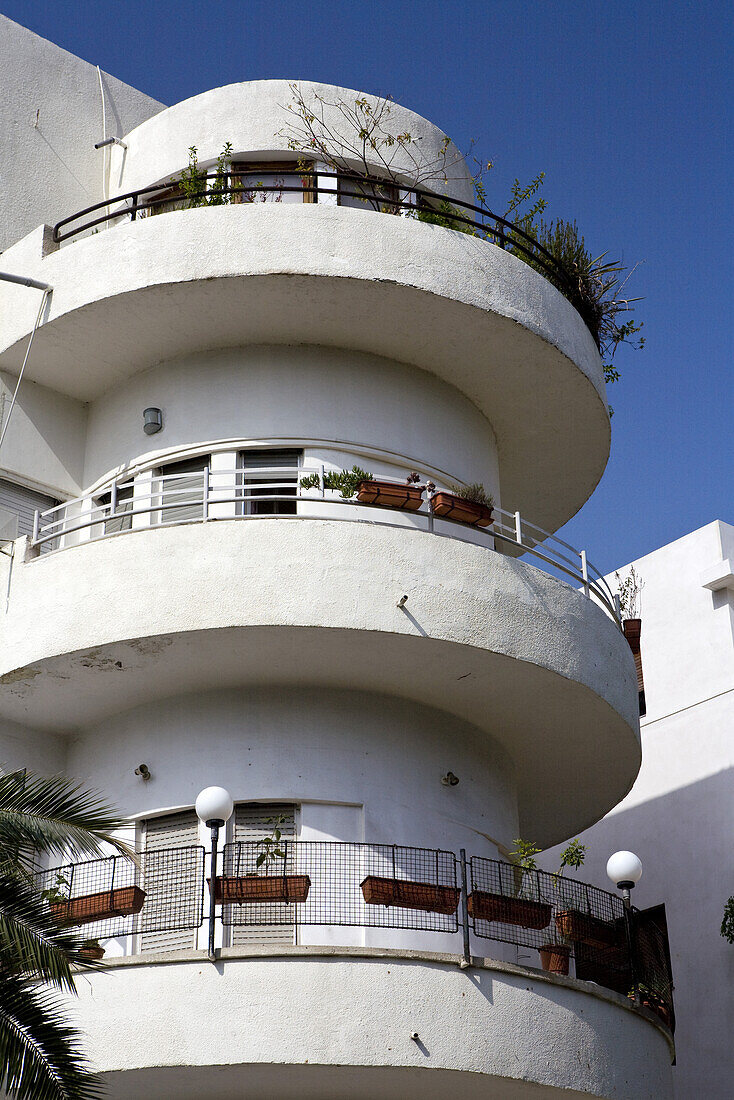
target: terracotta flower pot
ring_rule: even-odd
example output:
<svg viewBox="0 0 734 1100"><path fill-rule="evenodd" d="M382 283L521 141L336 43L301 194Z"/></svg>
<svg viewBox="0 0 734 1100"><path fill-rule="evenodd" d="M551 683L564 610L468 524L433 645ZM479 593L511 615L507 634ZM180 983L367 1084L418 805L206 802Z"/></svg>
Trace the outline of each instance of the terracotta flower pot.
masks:
<svg viewBox="0 0 734 1100"><path fill-rule="evenodd" d="M392 906L438 913L448 915L456 912L460 895L458 888L436 885L430 883L414 882L386 877L368 876L360 883L364 899L367 904Z"/></svg>
<svg viewBox="0 0 734 1100"><path fill-rule="evenodd" d="M633 653L639 652L640 648L641 624L641 619L637 618L624 620L622 624L625 637L630 645Z"/></svg>
<svg viewBox="0 0 734 1100"><path fill-rule="evenodd" d="M410 484L399 484L377 480L364 480L358 483L356 497L359 502L397 509L415 511L419 510L423 502L422 490Z"/></svg>
<svg viewBox="0 0 734 1100"><path fill-rule="evenodd" d="M82 958L92 960L99 960L103 958L106 950L101 946L91 946L89 947L82 947L79 952L79 956Z"/></svg>
<svg viewBox="0 0 734 1100"><path fill-rule="evenodd" d="M620 941L620 929L614 924L573 909L556 913L555 922L558 933L563 937L592 946L602 948L614 946Z"/></svg>
<svg viewBox="0 0 734 1100"><path fill-rule="evenodd" d="M431 509L436 516L443 517L480 527L487 527L493 522L493 510L490 506L472 501L445 491L439 491L432 496L430 502Z"/></svg>
<svg viewBox="0 0 734 1100"><path fill-rule="evenodd" d="M216 878L215 891L215 901L225 903L295 902L305 902L308 896L311 881L308 875L261 875L256 874L237 877L220 876Z"/></svg>
<svg viewBox="0 0 734 1100"><path fill-rule="evenodd" d="M549 944L539 947L539 952L541 961L541 965L544 971L560 975L568 975L569 971L570 946L562 944Z"/></svg>
<svg viewBox="0 0 734 1100"><path fill-rule="evenodd" d="M550 905L525 899L508 897L503 895L473 890L468 899L468 913L475 919L498 922L535 929L545 928L550 922L552 910Z"/></svg>
<svg viewBox="0 0 734 1100"><path fill-rule="evenodd" d="M67 901L51 903L49 907L60 922L76 925L139 913L142 909L146 895L144 891L136 886L128 886L71 898Z"/></svg>

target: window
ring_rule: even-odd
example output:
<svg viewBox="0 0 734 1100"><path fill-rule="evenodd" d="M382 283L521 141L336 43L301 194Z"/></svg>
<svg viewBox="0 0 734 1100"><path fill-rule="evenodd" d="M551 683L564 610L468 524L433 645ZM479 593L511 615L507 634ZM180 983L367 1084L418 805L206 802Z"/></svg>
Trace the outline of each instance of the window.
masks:
<svg viewBox="0 0 734 1100"><path fill-rule="evenodd" d="M316 178L312 171L305 171L295 162L282 162L254 163L242 162L232 164L230 172L256 173L243 176L239 181L243 189L232 195L232 202L237 203L267 202L298 203L313 203L317 201L317 194L311 190L296 191L264 190L264 188L296 187L313 188Z"/></svg>
<svg viewBox="0 0 734 1100"><path fill-rule="evenodd" d="M242 515L295 515L297 510L298 471L302 452L295 450L248 450L240 453L241 482L243 495Z"/></svg>
<svg viewBox="0 0 734 1100"><path fill-rule="evenodd" d="M161 509L160 520L162 524L202 519L204 515L204 494L205 476L209 463L209 455L164 465L161 469L159 479L161 498Z"/></svg>
<svg viewBox="0 0 734 1100"><path fill-rule="evenodd" d="M111 518L104 518L104 533L109 534L121 531L126 531L132 529L132 517L131 512L133 505L133 485L126 485L117 489L116 498L115 515ZM94 502L96 507L103 510L103 514L100 519L109 516L112 509L112 493L109 491L97 497Z"/></svg>
<svg viewBox="0 0 734 1100"><path fill-rule="evenodd" d="M225 923L231 923L231 942L233 946L256 942L294 943L295 937L295 905L271 902L260 905L234 906L235 912L225 916ZM293 804L247 803L235 806L233 837L234 842L257 842L273 833L275 819L281 818L280 828L283 840L287 842L294 839L296 834L295 819L296 808ZM261 867L260 874L284 874L283 860L277 859L271 868ZM286 851L286 871L293 873L293 856ZM247 924L237 924L238 920L247 920Z"/></svg>
<svg viewBox="0 0 734 1100"><path fill-rule="evenodd" d="M346 179L340 174L338 178L338 205L360 209L368 209L389 212L400 213L400 208L391 204L400 198L398 186L388 181L382 181L351 179Z"/></svg>
<svg viewBox="0 0 734 1100"><path fill-rule="evenodd" d="M148 207L140 212L140 216L152 216L174 210L185 209L186 201L182 188L178 185L174 185L155 192L150 192L140 195L139 201L142 203L155 201L156 205Z"/></svg>
<svg viewBox="0 0 734 1100"><path fill-rule="evenodd" d="M13 483L4 479L0 479L0 541L13 539L26 535L32 535L35 511L43 512L58 505L59 501L49 496ZM42 549L46 550L54 548L54 542L44 543ZM47 517L47 522L57 519L58 515Z"/></svg>

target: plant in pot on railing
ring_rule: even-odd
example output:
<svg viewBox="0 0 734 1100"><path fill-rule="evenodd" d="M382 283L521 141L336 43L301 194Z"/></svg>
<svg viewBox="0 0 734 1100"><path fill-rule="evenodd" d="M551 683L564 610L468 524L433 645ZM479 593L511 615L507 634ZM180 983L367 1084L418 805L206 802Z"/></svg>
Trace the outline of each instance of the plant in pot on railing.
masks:
<svg viewBox="0 0 734 1100"><path fill-rule="evenodd" d="M494 500L481 483L475 483L465 486L451 485L448 490L438 490L430 497L430 506L434 515L481 527L487 527L492 524Z"/></svg>
<svg viewBox="0 0 734 1100"><path fill-rule="evenodd" d="M584 864L587 848L577 837L562 852L558 871L553 875L557 898L555 923L558 940L548 942L539 948L539 952L543 969L552 973L567 975L569 971L569 961L572 943L581 938L579 934L582 925L586 929L586 922L596 921L591 915L569 907L575 899L578 885L572 883L572 889L567 890L564 875L564 868L578 869Z"/></svg>
<svg viewBox="0 0 734 1100"><path fill-rule="evenodd" d="M634 652L639 652L639 646L641 627L641 593L645 583L632 565L627 575L622 581L619 572L615 572L623 628L625 636Z"/></svg>
<svg viewBox="0 0 734 1100"><path fill-rule="evenodd" d="M65 924L76 925L123 916L138 914L142 909L146 894L139 886L122 886L87 894L71 896L70 882L61 872L57 872L55 879L51 886L42 892L42 898L48 902L50 909L57 919Z"/></svg>
<svg viewBox="0 0 734 1100"><path fill-rule="evenodd" d="M218 878L216 884L216 901L226 903L291 902L306 902L311 884L310 876L303 874L287 874L288 842L283 840L282 828L285 818L281 815L266 821L272 827L270 833L257 842L258 853L255 860L255 869L242 875L224 875ZM282 860L282 870L275 871Z"/></svg>
<svg viewBox="0 0 734 1100"><path fill-rule="evenodd" d="M84 959L89 960L99 960L103 958L105 953L105 949L101 945L97 938L90 938L84 940L79 951L79 956Z"/></svg>
<svg viewBox="0 0 734 1100"><path fill-rule="evenodd" d="M533 844L517 837L514 842L517 848L509 856L513 863L507 865L511 879L511 893L478 890L474 885L468 899L468 912L474 918L540 930L550 923L552 911L551 905L540 899L535 856L542 850ZM500 873L500 886L502 887L502 873Z"/></svg>
<svg viewBox="0 0 734 1100"><path fill-rule="evenodd" d="M360 503L403 510L416 511L421 508L423 488L420 484L420 476L416 473L411 473L404 484L378 479L368 472L355 465L351 470L328 471L323 474L323 488L338 491L343 499L355 498ZM304 489L318 489L321 485L319 474L314 472L300 479L300 487Z"/></svg>

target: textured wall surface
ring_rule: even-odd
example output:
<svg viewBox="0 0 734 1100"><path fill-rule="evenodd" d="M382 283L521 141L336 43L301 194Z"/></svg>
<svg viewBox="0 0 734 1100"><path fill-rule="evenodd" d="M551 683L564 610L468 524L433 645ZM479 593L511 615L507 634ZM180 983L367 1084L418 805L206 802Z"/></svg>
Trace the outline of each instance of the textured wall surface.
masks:
<svg viewBox="0 0 734 1100"><path fill-rule="evenodd" d="M103 198L103 171L110 153L94 150L94 144L103 138L102 103L96 67L69 53L0 14L0 70L3 80L0 101L0 144L2 148L0 184L3 200L0 212L0 252L43 222L52 223ZM162 109L162 104L103 72L107 136L119 136Z"/></svg>

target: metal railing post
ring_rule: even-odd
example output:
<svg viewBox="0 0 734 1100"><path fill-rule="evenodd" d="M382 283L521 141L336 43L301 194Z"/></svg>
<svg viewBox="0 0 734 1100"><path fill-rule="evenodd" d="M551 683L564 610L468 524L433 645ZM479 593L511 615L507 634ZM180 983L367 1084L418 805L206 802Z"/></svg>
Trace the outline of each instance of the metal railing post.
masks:
<svg viewBox="0 0 734 1100"><path fill-rule="evenodd" d="M114 517L117 511L118 495L118 488L116 478L112 483L110 493L110 518Z"/></svg>
<svg viewBox="0 0 734 1100"><path fill-rule="evenodd" d="M135 221L137 217L138 198L138 194L137 192L132 195L131 221Z"/></svg>
<svg viewBox="0 0 734 1100"><path fill-rule="evenodd" d="M522 545L522 524L520 512L516 511L514 514L515 526L515 535L516 541L518 545Z"/></svg>
<svg viewBox="0 0 734 1100"><path fill-rule="evenodd" d="M587 556L585 550L581 550L579 554L581 565L581 576L582 574L584 593L588 598L590 594Z"/></svg>
<svg viewBox="0 0 734 1100"><path fill-rule="evenodd" d="M461 969L466 969L471 965L468 902L467 870L465 849L461 847L460 852L461 882L461 910L463 941L463 956L461 964Z"/></svg>
<svg viewBox="0 0 734 1100"><path fill-rule="evenodd" d="M40 514L39 510L35 510L33 519L32 540L32 544L36 544L39 536Z"/></svg>
<svg viewBox="0 0 734 1100"><path fill-rule="evenodd" d="M211 856L210 879L210 903L208 949L208 956L211 961L216 961L215 944L216 900L216 888L218 853L218 839L220 827L218 823L212 823L211 828Z"/></svg>
<svg viewBox="0 0 734 1100"><path fill-rule="evenodd" d="M634 938L633 933L631 904L629 887L622 888L622 895L624 911L625 929L626 939L629 958L632 987L635 1003L640 1005L640 998L634 949Z"/></svg>
<svg viewBox="0 0 734 1100"><path fill-rule="evenodd" d="M209 517L209 505L210 483L210 468L208 464L204 468L203 476L202 497L202 517L203 521L207 521Z"/></svg>

